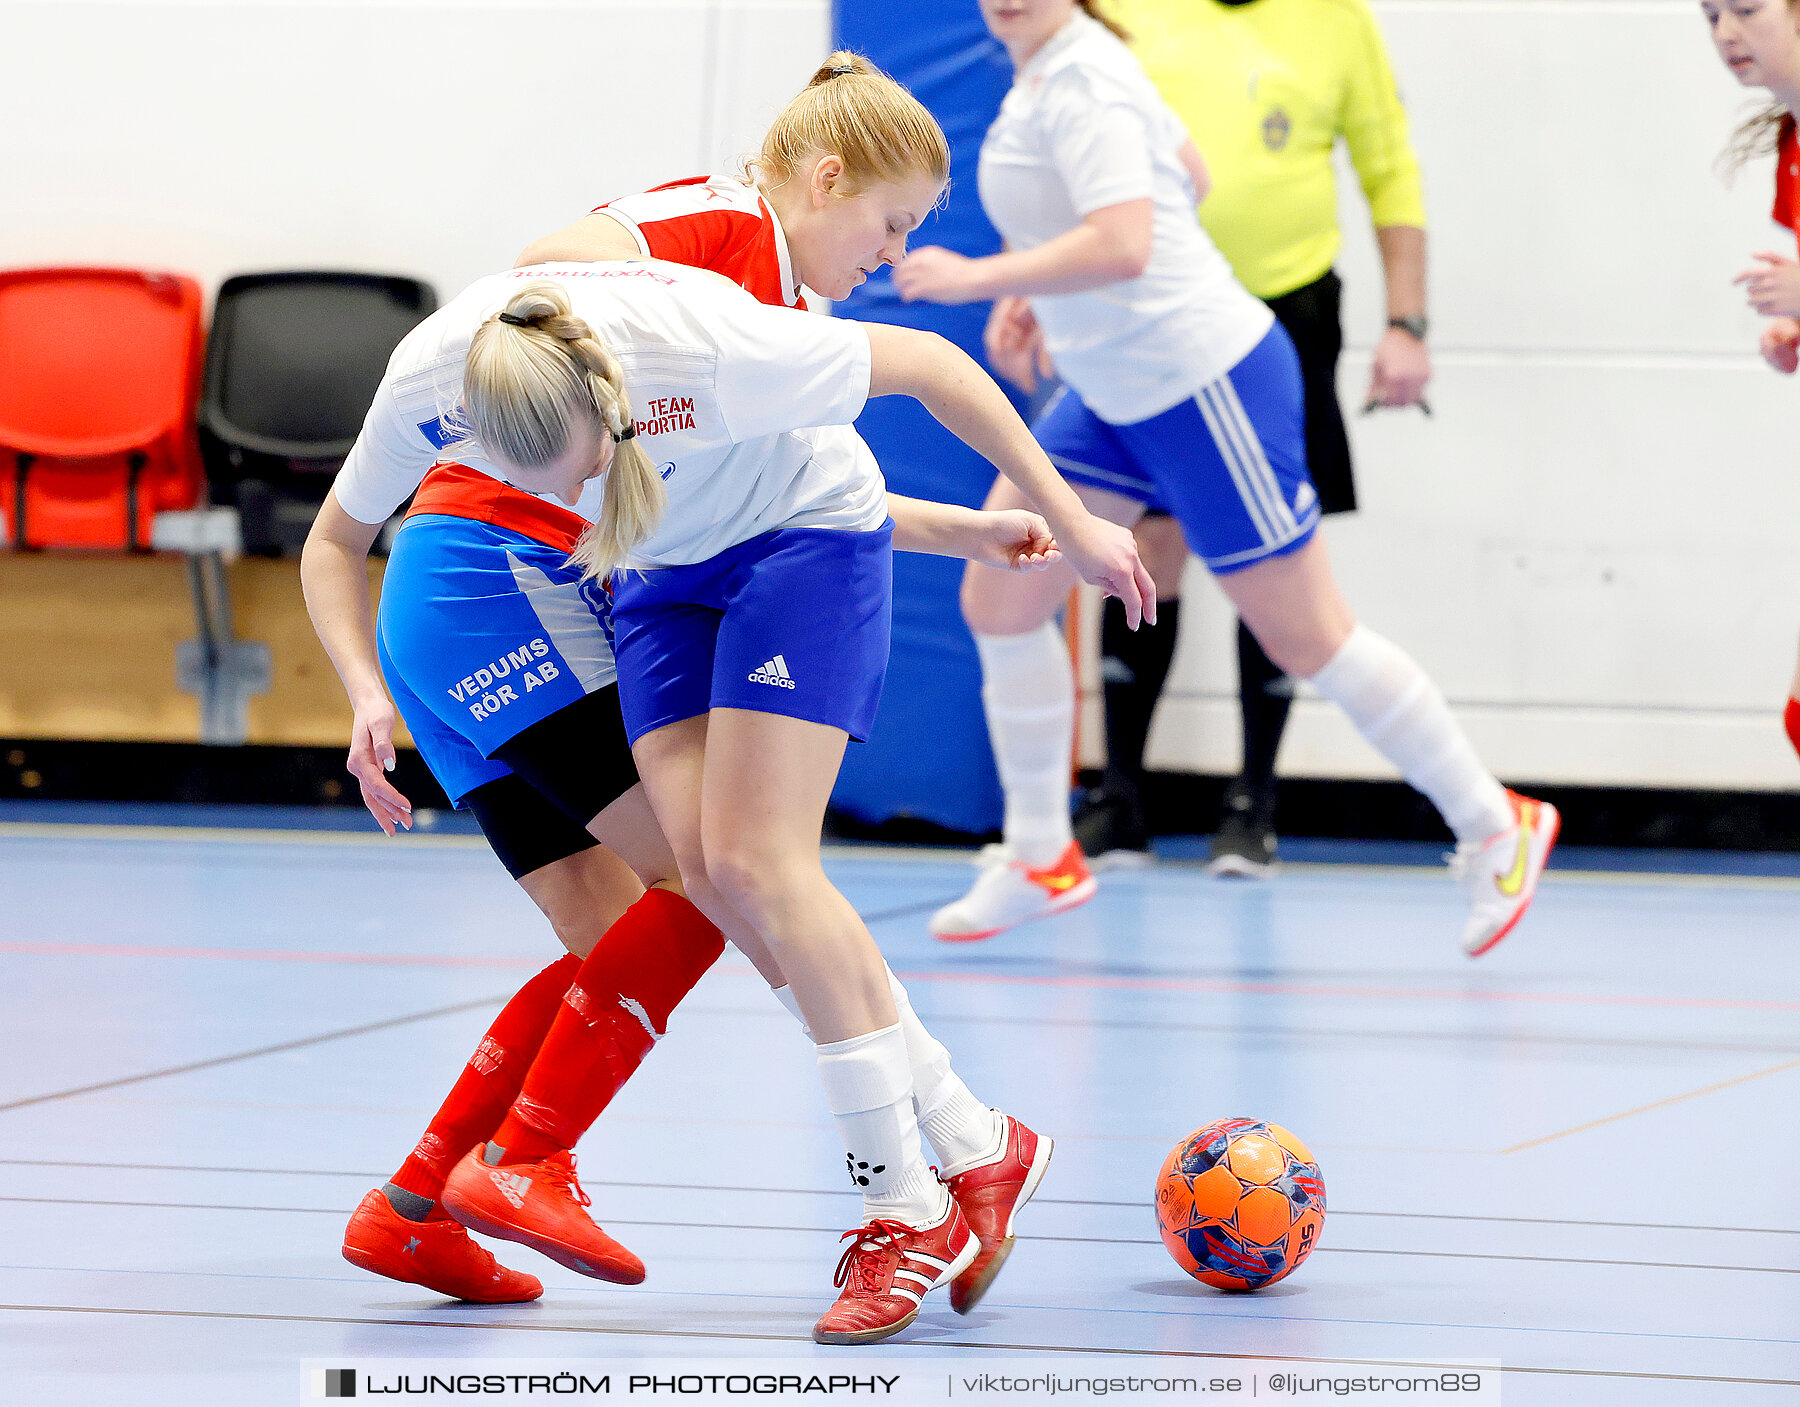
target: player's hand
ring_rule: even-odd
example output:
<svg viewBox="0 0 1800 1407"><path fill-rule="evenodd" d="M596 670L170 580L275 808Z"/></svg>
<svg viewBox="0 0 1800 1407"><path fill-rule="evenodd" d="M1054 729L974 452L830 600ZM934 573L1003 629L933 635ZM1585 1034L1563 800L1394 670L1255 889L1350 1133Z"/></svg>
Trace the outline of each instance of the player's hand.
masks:
<svg viewBox="0 0 1800 1407"><path fill-rule="evenodd" d="M984 331L984 351L993 370L1028 395L1036 392L1040 377L1047 378L1055 374L1042 333L1026 297L1008 296L996 300Z"/></svg>
<svg viewBox="0 0 1800 1407"><path fill-rule="evenodd" d="M1787 317L1777 319L1766 326L1759 339L1759 350L1766 363L1779 373L1792 375L1800 368L1800 321Z"/></svg>
<svg viewBox="0 0 1800 1407"><path fill-rule="evenodd" d="M970 560L1005 571L1023 573L1043 570L1062 560L1062 554L1045 520L1035 512L1024 509L977 511L974 529L963 554Z"/></svg>
<svg viewBox="0 0 1800 1407"><path fill-rule="evenodd" d="M396 754L392 739L398 720L394 704L383 695L356 705L346 769L358 780L364 805L387 835L394 836L397 826L410 830L412 825L411 802L387 780L386 775L394 766Z"/></svg>
<svg viewBox="0 0 1800 1407"><path fill-rule="evenodd" d="M1430 354L1426 343L1400 328L1389 327L1378 343L1372 361L1369 388L1364 400L1365 406L1405 407L1419 402L1432 374Z"/></svg>
<svg viewBox="0 0 1800 1407"><path fill-rule="evenodd" d="M1154 626L1156 619L1156 595L1153 581L1139 556L1136 542L1131 530L1086 513L1057 537L1063 552L1082 580L1121 600L1126 612L1128 628L1135 630L1144 619Z"/></svg>
<svg viewBox="0 0 1800 1407"><path fill-rule="evenodd" d="M980 262L939 246L926 246L912 252L893 270L892 279L895 289L905 301L925 301L953 305L978 301L984 296L979 286L977 266Z"/></svg>
<svg viewBox="0 0 1800 1407"><path fill-rule="evenodd" d="M1800 263L1769 251L1759 251L1752 256L1761 264L1739 274L1732 282L1744 287L1750 307L1761 315L1782 318L1800 318Z"/></svg>

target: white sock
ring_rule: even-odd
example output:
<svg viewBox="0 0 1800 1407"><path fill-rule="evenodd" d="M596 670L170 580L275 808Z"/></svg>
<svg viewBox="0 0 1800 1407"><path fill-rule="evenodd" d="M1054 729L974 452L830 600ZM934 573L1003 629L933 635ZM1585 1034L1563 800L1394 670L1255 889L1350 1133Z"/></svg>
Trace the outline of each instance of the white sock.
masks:
<svg viewBox="0 0 1800 1407"><path fill-rule="evenodd" d="M912 1008L907 991L889 969L889 983L905 1038L919 1126L937 1154L941 1176L948 1178L997 1154L1006 1125L1002 1115L977 1100L953 1069L948 1051L923 1025Z"/></svg>
<svg viewBox="0 0 1800 1407"><path fill-rule="evenodd" d="M1501 785L1481 762L1451 713L1444 695L1409 656L1386 639L1358 623L1337 653L1308 681L1325 697L1341 707L1362 736L1398 768L1406 780L1433 802L1460 841L1482 841L1513 826L1516 817Z"/></svg>
<svg viewBox="0 0 1800 1407"><path fill-rule="evenodd" d="M1061 632L1051 621L1036 630L1018 635L974 636L983 669L983 703L1000 779L1005 793L1004 837L1015 856L1033 869L1053 865L1071 841L1070 777L1075 701L1072 665Z"/></svg>
<svg viewBox="0 0 1800 1407"><path fill-rule="evenodd" d="M816 1046L821 1083L846 1149L850 1176L863 1194L864 1221L887 1217L914 1226L933 1225L942 1215L948 1193L924 1161L914 1109L905 1038L899 1023L842 1041Z"/></svg>
<svg viewBox="0 0 1800 1407"><path fill-rule="evenodd" d="M1006 1131L1004 1117L975 1098L952 1068L948 1050L924 1027L912 1007L906 990L889 968L888 977L905 1040L917 1123L938 1157L940 1172L947 1178L995 1156ZM789 986L774 989L774 994L810 1038L810 1032Z"/></svg>

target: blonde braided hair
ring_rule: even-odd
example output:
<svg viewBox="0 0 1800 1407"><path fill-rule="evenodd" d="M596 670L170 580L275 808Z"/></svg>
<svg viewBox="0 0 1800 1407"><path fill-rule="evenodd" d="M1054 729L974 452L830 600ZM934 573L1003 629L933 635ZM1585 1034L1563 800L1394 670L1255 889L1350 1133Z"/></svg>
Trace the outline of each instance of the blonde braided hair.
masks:
<svg viewBox="0 0 1800 1407"><path fill-rule="evenodd" d="M464 415L469 436L494 457L527 470L552 463L567 451L573 429L582 420L612 436L615 451L606 479L599 519L584 532L570 558L590 576L605 577L654 531L668 503L661 477L635 438L632 406L620 363L587 322L574 314L567 292L553 281L527 283L510 298L504 310L478 327L469 347L464 382Z"/></svg>

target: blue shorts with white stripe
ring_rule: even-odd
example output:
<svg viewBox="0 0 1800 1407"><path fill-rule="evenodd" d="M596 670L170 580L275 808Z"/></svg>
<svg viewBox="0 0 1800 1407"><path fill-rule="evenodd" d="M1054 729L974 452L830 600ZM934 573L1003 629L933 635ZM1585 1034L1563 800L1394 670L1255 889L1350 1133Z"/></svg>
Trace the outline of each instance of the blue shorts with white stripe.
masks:
<svg viewBox="0 0 1800 1407"><path fill-rule="evenodd" d="M1165 412L1135 424L1113 425L1099 419L1068 386L1058 393L1032 427L1034 436L1067 480L1121 493L1178 519L1192 551L1219 575L1298 550L1315 532L1321 512L1306 462L1302 379L1298 359L1287 333L1277 323L1257 346L1223 376Z"/></svg>

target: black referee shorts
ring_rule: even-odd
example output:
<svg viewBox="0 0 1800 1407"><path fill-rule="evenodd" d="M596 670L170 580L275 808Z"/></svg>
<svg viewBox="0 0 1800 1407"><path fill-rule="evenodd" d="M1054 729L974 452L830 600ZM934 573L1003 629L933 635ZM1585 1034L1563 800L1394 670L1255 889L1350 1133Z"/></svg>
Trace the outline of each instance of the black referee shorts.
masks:
<svg viewBox="0 0 1800 1407"><path fill-rule="evenodd" d="M1341 279L1329 269L1319 280L1265 301L1294 343L1300 361L1304 387L1305 437L1309 468L1324 514L1353 512L1357 505L1347 433L1337 394L1336 373L1343 340L1340 315Z"/></svg>
<svg viewBox="0 0 1800 1407"><path fill-rule="evenodd" d="M499 859L515 879L597 844L585 825L639 781L623 725L616 684L587 695L521 731L495 752L494 758L512 769L512 774L478 786L463 798Z"/></svg>

